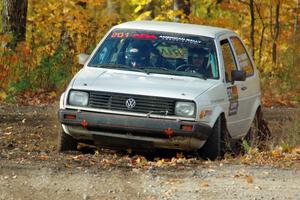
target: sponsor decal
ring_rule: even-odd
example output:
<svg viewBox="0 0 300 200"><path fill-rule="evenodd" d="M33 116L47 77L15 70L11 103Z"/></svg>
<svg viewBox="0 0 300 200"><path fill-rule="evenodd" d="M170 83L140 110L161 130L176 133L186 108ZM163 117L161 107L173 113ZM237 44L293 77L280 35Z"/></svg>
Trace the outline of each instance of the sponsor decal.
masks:
<svg viewBox="0 0 300 200"><path fill-rule="evenodd" d="M227 88L227 93L230 104L229 102L229 116L231 116L237 114L239 105L238 100L238 93L237 86L231 86Z"/></svg>
<svg viewBox="0 0 300 200"><path fill-rule="evenodd" d="M202 41L189 38L178 37L174 36L162 36L164 35L158 37L161 39L171 41L186 43L198 44L202 43Z"/></svg>
<svg viewBox="0 0 300 200"><path fill-rule="evenodd" d="M113 32L111 35L112 38L128 38L129 37L129 33L119 32Z"/></svg>
<svg viewBox="0 0 300 200"><path fill-rule="evenodd" d="M231 116L237 114L238 110L238 105L239 107L238 101L230 101L229 108L229 116Z"/></svg>
<svg viewBox="0 0 300 200"><path fill-rule="evenodd" d="M151 34L142 34L136 33L120 32L112 32L111 37L112 38L130 38L145 39L157 39L157 37L155 35Z"/></svg>
<svg viewBox="0 0 300 200"><path fill-rule="evenodd" d="M202 41L200 40L189 38L182 37L178 36L158 35L154 34L140 33L120 32L112 32L111 34L111 38L128 38L147 39L159 39L176 42L187 43L195 45L198 45L202 43Z"/></svg>

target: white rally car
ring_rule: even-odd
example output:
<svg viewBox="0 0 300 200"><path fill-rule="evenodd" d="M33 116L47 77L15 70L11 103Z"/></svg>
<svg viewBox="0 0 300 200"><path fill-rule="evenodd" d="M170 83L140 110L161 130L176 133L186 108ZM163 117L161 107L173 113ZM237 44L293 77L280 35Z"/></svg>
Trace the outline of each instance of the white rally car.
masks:
<svg viewBox="0 0 300 200"><path fill-rule="evenodd" d="M76 150L78 142L91 143L111 148L137 149L158 148L189 150L200 150L206 158L214 159L224 153L225 140L231 139L254 138L251 126L258 126L261 109L261 96L259 76L255 65L244 44L235 32L225 29L198 25L150 21L134 21L121 24L114 27L109 31L90 55L81 54L78 62L85 65L72 80L60 100L59 118L62 128L59 136L58 147L59 151Z"/></svg>

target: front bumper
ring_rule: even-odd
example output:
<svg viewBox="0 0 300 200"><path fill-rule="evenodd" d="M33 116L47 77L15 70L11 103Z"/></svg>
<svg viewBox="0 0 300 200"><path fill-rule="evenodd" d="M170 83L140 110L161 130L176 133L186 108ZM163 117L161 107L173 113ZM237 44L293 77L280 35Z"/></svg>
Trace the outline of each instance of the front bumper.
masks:
<svg viewBox="0 0 300 200"><path fill-rule="evenodd" d="M97 144L104 146L116 148L130 148L134 149L149 148L164 148L173 149L192 150L201 148L204 143L212 132L212 128L205 124L199 122L179 121L167 119L163 119L142 117L120 115L89 112L83 111L60 109L58 113L60 122L63 126L66 132L77 139L85 139L92 140ZM183 126L188 126L190 130L184 130Z"/></svg>

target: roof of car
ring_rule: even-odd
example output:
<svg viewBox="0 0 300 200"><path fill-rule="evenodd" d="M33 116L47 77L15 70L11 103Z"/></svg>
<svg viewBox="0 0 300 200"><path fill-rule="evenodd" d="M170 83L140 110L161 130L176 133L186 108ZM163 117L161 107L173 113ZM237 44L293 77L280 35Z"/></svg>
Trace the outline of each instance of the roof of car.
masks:
<svg viewBox="0 0 300 200"><path fill-rule="evenodd" d="M186 34L199 35L214 38L220 35L227 33L234 33L234 32L228 29L209 26L191 24L183 23L168 22L154 21L131 21L129 22L123 23L116 26L114 27L117 28L135 29L146 30L158 31L167 32L182 33Z"/></svg>

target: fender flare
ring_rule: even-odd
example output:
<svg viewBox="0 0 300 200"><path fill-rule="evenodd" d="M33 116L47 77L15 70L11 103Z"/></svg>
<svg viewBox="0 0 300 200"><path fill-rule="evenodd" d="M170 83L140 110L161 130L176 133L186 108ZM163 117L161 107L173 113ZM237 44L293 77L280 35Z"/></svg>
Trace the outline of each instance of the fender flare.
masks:
<svg viewBox="0 0 300 200"><path fill-rule="evenodd" d="M211 117L211 119L209 125L209 126L213 127L217 120L221 115L224 115L225 120L226 120L225 115L224 109L220 106L216 106L213 110L213 113L212 111L213 115Z"/></svg>
<svg viewBox="0 0 300 200"><path fill-rule="evenodd" d="M255 119L254 118L255 116L256 115L258 110L261 111L261 103L260 98L256 98L256 99L253 105L251 112L251 119ZM250 125L252 122L252 120L251 121L251 122L249 125L250 128Z"/></svg>

